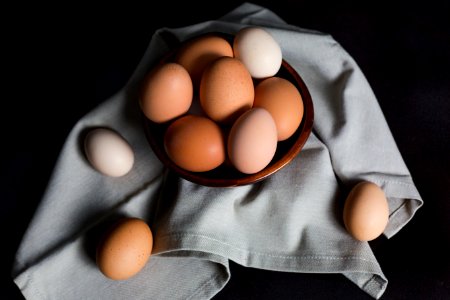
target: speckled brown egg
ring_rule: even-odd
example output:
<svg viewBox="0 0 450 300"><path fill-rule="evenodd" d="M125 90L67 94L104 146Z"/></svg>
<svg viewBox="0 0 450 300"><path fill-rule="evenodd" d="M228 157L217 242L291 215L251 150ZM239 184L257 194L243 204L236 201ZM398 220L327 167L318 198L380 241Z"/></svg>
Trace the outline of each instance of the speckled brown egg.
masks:
<svg viewBox="0 0 450 300"><path fill-rule="evenodd" d="M124 218L117 223L111 229L104 237L97 248L96 259L97 265L101 272L107 277L114 280L122 280L127 279L137 274L146 264L150 257L153 244L153 238L151 230L145 221L137 218Z"/></svg>
<svg viewBox="0 0 450 300"><path fill-rule="evenodd" d="M174 121L167 129L164 136L164 144L165 150L169 158L178 166L186 170L194 172L202 172L211 170L217 167L223 163L226 155L225 144L223 133L219 125L214 122L207 117L191 115L186 115Z"/></svg>
<svg viewBox="0 0 450 300"><path fill-rule="evenodd" d="M254 98L254 88L252 79L248 71L241 61L237 59L228 57L223 57L216 60L206 68L203 74L200 86L200 104L206 114L213 120L220 123L231 123L235 120L244 112L252 107Z"/></svg>
<svg viewBox="0 0 450 300"><path fill-rule="evenodd" d="M383 191L379 186L371 182L363 181L353 187L345 202L343 214L344 223L347 230L355 239L362 241L369 241L374 239L381 235L388 223L389 215L389 209L387 200Z"/></svg>

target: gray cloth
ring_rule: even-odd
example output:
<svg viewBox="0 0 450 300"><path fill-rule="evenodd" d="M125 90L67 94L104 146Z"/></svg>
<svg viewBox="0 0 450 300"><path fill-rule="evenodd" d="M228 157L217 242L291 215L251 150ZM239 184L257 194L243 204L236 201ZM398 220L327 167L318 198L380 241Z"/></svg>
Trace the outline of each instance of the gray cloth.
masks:
<svg viewBox="0 0 450 300"><path fill-rule="evenodd" d="M389 239L407 223L422 204L422 200L404 163L371 88L355 62L330 35L289 25L268 9L250 4L244 4L220 19L177 29L160 29L155 33L143 58L129 82L122 90L81 119L74 127L65 143L43 198L17 252L13 273L15 281L27 299L209 299L220 291L230 278L229 259L248 267L290 272L341 273L374 298L380 298L387 286L387 280L368 243L354 240L345 230L341 217L342 202L348 189L357 181L368 180L380 185L388 197L390 213L389 223L384 233ZM174 39L180 41L211 30L234 34L246 25L264 26L281 46L284 59L300 73L309 89L314 103L315 118L313 131L302 151L293 162L273 176L257 184L231 188L213 188L200 186L179 178L165 169L152 152L145 137L137 103L137 90L143 76L159 57L169 50ZM112 281L103 276L96 267L92 253L98 233L106 222L118 215L141 217L149 223L154 234L154 249L149 262L139 274L127 281ZM80 142L86 129L103 126L115 129L128 140L135 152L135 164L130 173L120 178L107 177L93 170L85 158Z"/></svg>

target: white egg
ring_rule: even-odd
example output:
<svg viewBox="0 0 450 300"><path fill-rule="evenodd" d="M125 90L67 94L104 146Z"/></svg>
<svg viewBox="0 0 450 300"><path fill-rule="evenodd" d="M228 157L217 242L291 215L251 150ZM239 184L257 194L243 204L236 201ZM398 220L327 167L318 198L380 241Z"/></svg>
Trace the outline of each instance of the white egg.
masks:
<svg viewBox="0 0 450 300"><path fill-rule="evenodd" d="M134 163L134 152L126 140L116 132L112 130L104 128L96 128L87 134L84 142L86 158L96 170L105 175L115 177L119 177L128 173L131 169Z"/></svg>
<svg viewBox="0 0 450 300"><path fill-rule="evenodd" d="M274 76L280 68L282 63L282 52L280 46L266 30L256 27L247 27L242 29L236 34L233 45L233 49L235 57L241 60L251 74L253 78L264 78Z"/></svg>

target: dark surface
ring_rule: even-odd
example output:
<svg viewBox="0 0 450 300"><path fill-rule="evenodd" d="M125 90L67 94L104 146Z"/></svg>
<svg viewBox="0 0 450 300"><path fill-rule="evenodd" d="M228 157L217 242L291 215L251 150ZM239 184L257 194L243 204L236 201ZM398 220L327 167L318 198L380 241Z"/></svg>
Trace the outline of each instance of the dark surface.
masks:
<svg viewBox="0 0 450 300"><path fill-rule="evenodd" d="M410 223L390 240L380 238L371 244L389 283L383 299L450 299L450 29L448 22L449 5L427 1L416 4L382 6L379 2L362 8L336 1L332 6L314 1L254 1L272 10L290 24L330 33L345 48L361 67L376 95L399 148L425 203ZM95 14L95 23L85 31L80 30L87 20L82 13L67 21L64 10L46 19L41 16L12 41L20 40L25 44L20 53L26 64L10 76L19 83L13 87L14 96L3 101L3 148L1 164L2 186L1 193L2 271L6 299L24 299L9 276L14 254L23 234L41 198L64 140L75 122L96 105L105 100L122 88L139 61L154 31L160 27L180 27L219 17L239 5L238 1L216 2L207 7L186 1L181 6L163 2L160 8L148 7L104 7ZM214 299L371 299L365 293L341 275L303 274L282 273L244 268L231 262L231 281ZM83 91L88 85L87 77L94 82L94 90ZM39 68L31 68L28 63L38 64ZM13 118L13 123L4 120L8 116ZM18 21L27 19L22 13ZM37 21L45 20L45 26Z"/></svg>

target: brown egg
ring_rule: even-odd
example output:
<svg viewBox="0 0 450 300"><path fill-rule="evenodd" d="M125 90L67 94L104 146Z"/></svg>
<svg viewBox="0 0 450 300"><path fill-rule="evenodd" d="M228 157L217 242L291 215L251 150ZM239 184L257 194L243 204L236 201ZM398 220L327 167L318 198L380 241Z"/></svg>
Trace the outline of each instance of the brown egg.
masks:
<svg viewBox="0 0 450 300"><path fill-rule="evenodd" d="M199 87L202 74L205 68L213 61L222 56L233 57L233 51L229 42L221 37L213 34L209 34L204 36L196 38L187 42L181 47L176 56L175 61L183 66L189 73L192 79L195 89Z"/></svg>
<svg viewBox="0 0 450 300"><path fill-rule="evenodd" d="M173 119L187 112L192 102L193 94L193 88L191 79L188 73L184 67L178 64L172 63L168 63L157 67L148 74L143 83L140 98L140 105L143 112L147 118L156 123L162 123Z"/></svg>
<svg viewBox="0 0 450 300"><path fill-rule="evenodd" d="M389 209L387 200L382 189L374 183L363 181L354 186L347 198L344 206L343 217L345 226L348 232L356 239L362 241L370 241L382 234L388 222L389 216Z"/></svg>
<svg viewBox="0 0 450 300"><path fill-rule="evenodd" d="M208 118L200 116L186 115L174 121L167 129L164 138L164 146L167 154L172 161L178 166L186 170L194 172L200 172L212 170L222 164L225 159L225 146L224 137L220 127L214 122Z"/></svg>
<svg viewBox="0 0 450 300"><path fill-rule="evenodd" d="M134 218L124 218L117 223L104 237L97 248L96 261L101 272L107 277L114 280L122 280L127 279L137 274L146 264L151 254L153 243L153 239L151 231L147 223L140 219Z"/></svg>
<svg viewBox="0 0 450 300"><path fill-rule="evenodd" d="M216 60L207 67L203 74L200 86L200 103L205 113L214 121L224 123L231 123L244 112L252 107L254 98L254 88L252 78L242 62L234 58L227 57L223 57Z"/></svg>
<svg viewBox="0 0 450 300"><path fill-rule="evenodd" d="M260 82L255 89L254 107L262 107L269 111L274 119L277 126L278 137L278 141L282 141L288 139L296 131L300 124L302 119L304 110L301 96L297 88L289 81L283 78L277 77L271 77Z"/></svg>

